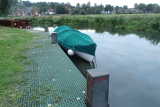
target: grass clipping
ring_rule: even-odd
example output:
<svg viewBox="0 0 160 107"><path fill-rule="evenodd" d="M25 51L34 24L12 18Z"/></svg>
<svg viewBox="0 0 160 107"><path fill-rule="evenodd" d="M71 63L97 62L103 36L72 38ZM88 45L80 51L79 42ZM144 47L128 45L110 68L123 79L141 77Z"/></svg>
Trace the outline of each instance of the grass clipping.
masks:
<svg viewBox="0 0 160 107"><path fill-rule="evenodd" d="M16 90L16 88L23 80L22 73L25 72L25 63L24 63L27 58L25 54L25 51L31 47L31 45L32 41L35 36L35 35L31 33L24 30L21 30L13 28L0 27L0 107L2 106L3 107L14 107L16 101L15 101L18 96L18 90Z"/></svg>

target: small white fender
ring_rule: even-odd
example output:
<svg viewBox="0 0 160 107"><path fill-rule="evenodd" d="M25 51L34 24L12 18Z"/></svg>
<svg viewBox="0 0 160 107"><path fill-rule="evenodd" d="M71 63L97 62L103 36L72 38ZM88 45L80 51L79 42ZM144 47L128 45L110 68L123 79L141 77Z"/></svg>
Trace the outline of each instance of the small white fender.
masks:
<svg viewBox="0 0 160 107"><path fill-rule="evenodd" d="M74 55L74 51L70 49L68 49L67 53L69 54L67 55L73 56Z"/></svg>

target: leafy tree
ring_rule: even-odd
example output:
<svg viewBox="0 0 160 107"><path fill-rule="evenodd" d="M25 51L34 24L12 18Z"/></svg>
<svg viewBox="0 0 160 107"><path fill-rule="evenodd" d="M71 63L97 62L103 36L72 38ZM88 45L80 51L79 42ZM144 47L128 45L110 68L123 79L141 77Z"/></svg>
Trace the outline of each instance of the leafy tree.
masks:
<svg viewBox="0 0 160 107"><path fill-rule="evenodd" d="M160 10L159 9L160 6L156 4L148 4L146 7L146 11L149 13L156 13Z"/></svg>
<svg viewBox="0 0 160 107"><path fill-rule="evenodd" d="M153 14L154 13L160 13L160 6L158 4L154 4Z"/></svg>
<svg viewBox="0 0 160 107"><path fill-rule="evenodd" d="M76 5L77 8L80 8L80 4L78 2Z"/></svg>
<svg viewBox="0 0 160 107"><path fill-rule="evenodd" d="M119 12L120 8L119 6L118 6L115 7L115 12L117 13L121 13Z"/></svg>
<svg viewBox="0 0 160 107"><path fill-rule="evenodd" d="M56 6L56 13L59 14L67 14L68 12L68 10L66 8L63 4L60 4Z"/></svg>
<svg viewBox="0 0 160 107"><path fill-rule="evenodd" d="M111 13L113 10L113 6L109 5L105 5L105 9L104 7L105 11L108 11L106 12Z"/></svg>
<svg viewBox="0 0 160 107"><path fill-rule="evenodd" d="M146 7L146 11L149 13L153 11L154 7L154 5L152 4L148 4Z"/></svg>
<svg viewBox="0 0 160 107"><path fill-rule="evenodd" d="M48 3L44 2L40 2L36 3L34 7L37 7L40 13L44 13L48 10L49 6Z"/></svg>
<svg viewBox="0 0 160 107"><path fill-rule="evenodd" d="M3 14L8 14L11 7L11 6L17 2L17 0L0 0L0 15Z"/></svg>
<svg viewBox="0 0 160 107"><path fill-rule="evenodd" d="M135 5L135 8L140 10L145 13L146 13L146 4L142 3L138 4L140 5Z"/></svg>
<svg viewBox="0 0 160 107"><path fill-rule="evenodd" d="M123 9L127 9L126 10L129 8L127 7L129 6L125 5L124 4Z"/></svg>

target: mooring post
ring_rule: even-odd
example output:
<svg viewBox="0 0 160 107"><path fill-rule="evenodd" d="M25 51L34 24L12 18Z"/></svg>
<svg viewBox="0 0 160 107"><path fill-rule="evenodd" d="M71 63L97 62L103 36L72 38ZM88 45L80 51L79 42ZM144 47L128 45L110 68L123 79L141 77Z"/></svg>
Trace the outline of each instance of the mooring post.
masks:
<svg viewBox="0 0 160 107"><path fill-rule="evenodd" d="M51 35L51 42L52 44L57 43L57 33L55 32L54 31Z"/></svg>
<svg viewBox="0 0 160 107"><path fill-rule="evenodd" d="M109 74L106 72L98 72L91 70L93 71L88 71L87 74L87 95L86 99L87 107L109 107L109 100L108 102L109 98Z"/></svg>

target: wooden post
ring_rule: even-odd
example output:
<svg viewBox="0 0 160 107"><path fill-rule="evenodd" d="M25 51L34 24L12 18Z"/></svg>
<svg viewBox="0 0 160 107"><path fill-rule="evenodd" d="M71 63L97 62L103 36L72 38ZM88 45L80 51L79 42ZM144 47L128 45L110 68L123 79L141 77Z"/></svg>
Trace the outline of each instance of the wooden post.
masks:
<svg viewBox="0 0 160 107"><path fill-rule="evenodd" d="M51 42L52 44L57 43L57 33L55 32L54 31L51 35Z"/></svg>
<svg viewBox="0 0 160 107"><path fill-rule="evenodd" d="M109 95L109 74L106 72L100 72L92 71L88 71L87 74L87 95L86 99L87 107L109 107L109 103L108 99Z"/></svg>

